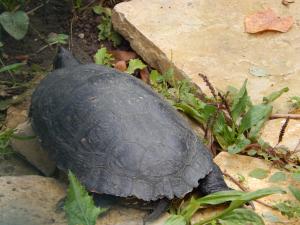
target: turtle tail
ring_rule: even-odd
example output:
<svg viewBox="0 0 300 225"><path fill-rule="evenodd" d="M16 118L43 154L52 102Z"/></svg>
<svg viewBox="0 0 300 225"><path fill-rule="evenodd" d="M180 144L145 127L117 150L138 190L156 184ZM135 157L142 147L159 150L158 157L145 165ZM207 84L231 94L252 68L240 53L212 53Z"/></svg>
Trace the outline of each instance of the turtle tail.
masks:
<svg viewBox="0 0 300 225"><path fill-rule="evenodd" d="M211 172L204 178L199 181L199 192L204 195L206 195L217 192L231 190L227 185L224 180L223 175L219 167L214 163L213 164L213 168Z"/></svg>
<svg viewBox="0 0 300 225"><path fill-rule="evenodd" d="M68 67L73 67L79 65L80 63L73 55L71 52L60 46L58 47L58 51L53 63L54 69L58 69Z"/></svg>

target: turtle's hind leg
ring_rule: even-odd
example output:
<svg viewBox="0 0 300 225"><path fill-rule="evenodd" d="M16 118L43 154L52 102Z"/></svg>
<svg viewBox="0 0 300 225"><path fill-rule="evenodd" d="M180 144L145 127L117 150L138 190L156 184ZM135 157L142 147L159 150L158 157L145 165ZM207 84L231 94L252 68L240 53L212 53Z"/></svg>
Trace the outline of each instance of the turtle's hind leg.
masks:
<svg viewBox="0 0 300 225"><path fill-rule="evenodd" d="M219 167L214 163L213 164L213 168L211 172L204 178L199 181L199 192L204 195L206 195L217 192L231 190L226 184L224 180L223 175Z"/></svg>
<svg viewBox="0 0 300 225"><path fill-rule="evenodd" d="M148 222L154 221L155 220L159 218L163 213L167 211L170 205L170 200L164 198L159 200L156 206L152 212L144 217L143 220L143 225L144 225Z"/></svg>

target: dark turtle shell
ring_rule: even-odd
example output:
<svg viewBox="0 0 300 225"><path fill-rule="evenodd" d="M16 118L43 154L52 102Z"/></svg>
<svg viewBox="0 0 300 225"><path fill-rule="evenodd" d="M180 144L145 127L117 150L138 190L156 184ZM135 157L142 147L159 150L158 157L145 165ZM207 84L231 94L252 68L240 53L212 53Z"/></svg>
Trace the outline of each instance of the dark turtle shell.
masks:
<svg viewBox="0 0 300 225"><path fill-rule="evenodd" d="M210 154L183 118L166 102L150 88L137 78L100 65L90 64L69 67L55 70L44 79L33 94L30 113L33 128L39 137L43 147L56 162L60 169L73 171L81 182L91 191L125 197L132 196L145 200L154 200L164 197L171 199L175 197L182 197L198 185L198 181L203 178L212 170L213 162Z"/></svg>

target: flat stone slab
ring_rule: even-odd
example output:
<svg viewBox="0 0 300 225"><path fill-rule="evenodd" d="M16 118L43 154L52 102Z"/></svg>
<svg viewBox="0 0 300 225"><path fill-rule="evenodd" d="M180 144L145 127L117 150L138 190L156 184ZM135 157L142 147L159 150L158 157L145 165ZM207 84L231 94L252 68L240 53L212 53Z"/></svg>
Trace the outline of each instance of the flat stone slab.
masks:
<svg viewBox="0 0 300 225"><path fill-rule="evenodd" d="M4 159L0 159L0 177L3 176L14 176L33 175L39 175L40 173L34 166L30 164L24 159L15 154L9 156Z"/></svg>
<svg viewBox="0 0 300 225"><path fill-rule="evenodd" d="M296 151L296 155L300 158L300 120L296 120L290 119L288 125L285 130L285 134L284 135L281 143L279 143L279 146L283 146L287 147L289 151L293 152ZM273 119L275 120L271 120L267 121L261 133L261 138L272 146L276 145L278 141L278 137L281 129L286 120L284 119Z"/></svg>
<svg viewBox="0 0 300 225"><path fill-rule="evenodd" d="M20 139L12 139L11 141L11 145L14 150L15 151L24 156L27 160L44 174L48 176L52 175L54 173L56 166L54 162L49 157L47 152L43 149L42 148L38 139L32 129L31 125L29 121L26 121L18 126L16 129L16 135L20 136L21 137L30 137L30 138L26 140Z"/></svg>
<svg viewBox="0 0 300 225"><path fill-rule="evenodd" d="M56 211L56 205L65 195L65 187L52 178L46 178L39 176L22 176L18 177L10 176L0 177L0 224L7 225L64 225L65 223L64 213Z"/></svg>
<svg viewBox="0 0 300 225"><path fill-rule="evenodd" d="M219 89L226 90L228 85L240 88L245 79L248 79L248 90L254 102L261 102L262 97L284 87L289 87L290 91L274 102L274 112L288 112L288 106L287 100L291 96L300 95L300 28L299 24L300 18L300 1L296 1L288 7L284 6L281 1L265 0L224 0L210 1L188 0L134 0L119 4L115 7L112 16L114 28L128 40L135 51L148 63L154 68L164 71L172 65L175 67L175 71L178 76L189 78L205 92L210 92L198 74L202 73L207 75L212 84ZM295 22L292 28L287 33L271 32L256 34L247 34L244 30L244 20L246 16L270 7L280 16L293 16Z"/></svg>

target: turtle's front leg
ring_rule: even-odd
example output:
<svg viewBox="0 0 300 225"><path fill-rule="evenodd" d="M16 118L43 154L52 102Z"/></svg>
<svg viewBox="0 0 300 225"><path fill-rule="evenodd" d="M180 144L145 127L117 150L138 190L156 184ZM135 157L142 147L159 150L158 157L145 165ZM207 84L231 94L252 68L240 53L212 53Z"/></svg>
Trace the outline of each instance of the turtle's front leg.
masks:
<svg viewBox="0 0 300 225"><path fill-rule="evenodd" d="M143 225L144 225L148 222L154 221L155 220L159 218L163 213L167 211L170 205L170 200L164 198L159 200L156 206L152 212L144 217L143 220Z"/></svg>
<svg viewBox="0 0 300 225"><path fill-rule="evenodd" d="M227 185L224 180L223 175L219 167L214 163L213 164L213 168L211 172L204 178L199 181L199 186L198 188L200 193L204 195L206 195L220 191L224 191L231 190Z"/></svg>

